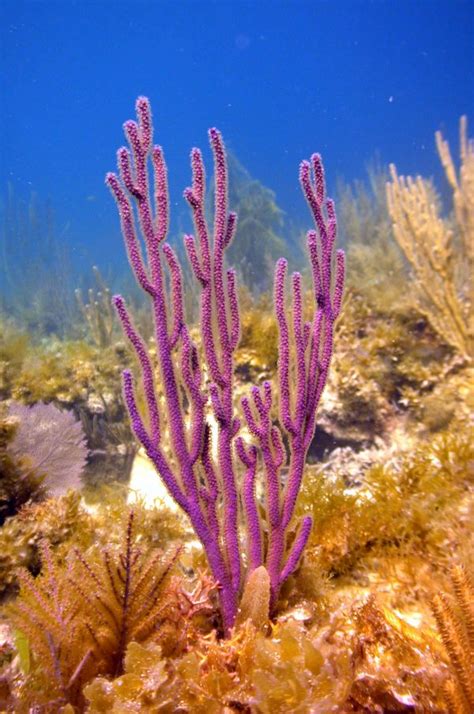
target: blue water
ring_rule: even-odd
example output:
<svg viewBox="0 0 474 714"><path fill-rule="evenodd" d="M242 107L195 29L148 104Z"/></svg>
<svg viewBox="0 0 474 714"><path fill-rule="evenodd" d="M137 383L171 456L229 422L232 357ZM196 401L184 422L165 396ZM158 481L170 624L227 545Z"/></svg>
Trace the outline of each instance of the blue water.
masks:
<svg viewBox="0 0 474 714"><path fill-rule="evenodd" d="M188 151L195 144L207 150L206 129L213 124L221 129L226 141L249 172L276 192L278 204L293 218L308 221L297 181L298 162L315 151L322 152L332 192L338 175L348 180L363 176L365 164L377 151L383 164L395 161L400 173L420 173L444 181L434 145L434 131L441 128L457 155L458 118L465 112L474 121L474 3L469 1L325 2L315 1L214 1L94 2L2 0L0 5L1 79L0 196L11 181L17 196L27 198L32 190L53 204L58 225L63 228L79 260L104 266L124 256L114 204L102 180L106 171L115 167L115 150L122 142L121 123L132 116L136 96L149 95L155 113L156 140L165 147L175 216L185 210L180 194L189 181Z"/></svg>

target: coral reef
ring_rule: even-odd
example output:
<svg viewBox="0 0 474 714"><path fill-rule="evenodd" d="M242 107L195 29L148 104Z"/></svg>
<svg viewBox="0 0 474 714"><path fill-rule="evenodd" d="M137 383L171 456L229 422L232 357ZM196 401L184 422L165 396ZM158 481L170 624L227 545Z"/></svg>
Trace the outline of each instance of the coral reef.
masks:
<svg viewBox="0 0 474 714"><path fill-rule="evenodd" d="M358 183L342 191L342 227L352 273L340 321L331 320L338 285L327 276L335 227L331 203L322 212L323 176L319 157L302 166L301 180L319 231L310 232L311 265L318 290L303 291L304 280L293 276L293 309L287 316L283 263L277 263L276 321L272 296L240 291L224 265L235 218L227 213L224 145L217 131L211 130L216 186L206 200L201 155L192 151L193 185L185 194L194 215L196 238L186 237L186 247L198 285L187 297L202 309L188 312L177 259L164 242L167 200L162 150L152 149L158 211L152 236L143 182L152 130L147 106L139 100L139 122L125 124L133 155L118 151L123 187L116 185L132 266L158 306L156 256L163 260L163 304L166 308L166 330L154 332L154 318L134 296L141 339L118 297L115 301L132 348L117 341L103 285L84 307L92 321L84 341L25 334L3 316L0 327L0 529L0 709L4 712L54 714L232 712L467 713L473 710L473 668L474 476L472 371L468 343L462 343L439 324L426 296L407 289L410 277L395 238L383 191L384 172L369 171L369 188ZM443 247L451 288L432 277L437 290L452 290L462 312L471 304L459 261L473 228L471 148L462 122L461 171L455 171L446 141L437 133L437 148L453 193L453 215L444 219L431 184L394 179L400 192L419 186L410 197L435 223L428 252ZM128 372L125 395L142 448L134 465L143 469L145 490L160 454L187 509L179 509L173 499L152 501L153 493L132 492L126 479L137 449L120 393L120 374L136 353L144 379L136 381L133 396ZM281 215L270 192L256 185L256 198L246 187L240 209L248 218L243 238L248 239L254 209L260 227L276 248ZM81 490L62 491L78 482L83 444L70 460L67 432L81 443L79 416L92 460ZM194 517L216 525L216 538L202 545L187 515L194 496ZM222 581L209 559L209 543L219 549L230 586L223 599ZM137 257L139 234L130 233L133 210L146 239L148 263ZM308 452L294 447L301 413L305 420ZM171 403L164 378L175 374L178 398ZM259 270L268 275L264 245L259 245ZM48 314L35 320L44 332L53 329ZM213 226L207 217L209 202L218 204ZM78 335L88 323L72 323L68 334ZM273 379L279 390L280 411L268 383ZM313 406L321 395L314 439ZM321 343L314 338L314 326L324 324ZM42 430L45 416L55 424L51 433ZM37 454L61 456L56 465ZM335 331L331 373L326 374ZM314 400L310 405L301 398L302 390ZM164 352L170 370L161 369ZM319 382L308 379L314 367ZM289 492L298 500L287 506Z"/></svg>
<svg viewBox="0 0 474 714"><path fill-rule="evenodd" d="M434 431L447 427L450 421L469 399L469 368L460 366L459 359L452 350L432 329L421 313L410 307L392 312L378 309L368 302L363 290L351 289L348 295L344 310L344 320L339 323L337 330L337 346L327 392L327 403L323 402L320 423L329 422L336 433L364 442L371 441L404 419L410 421L409 430L414 434L424 428ZM438 400L441 392L446 396L439 409L427 408ZM460 402L456 396L462 388L465 398Z"/></svg>
<svg viewBox="0 0 474 714"><path fill-rule="evenodd" d="M119 674L112 668L80 670L76 680L64 672L65 691L59 692L55 677L45 677L45 665L39 666L35 637L6 639L3 683L9 709L20 713L40 704L45 711L61 711L69 697L77 712L185 711L321 711L448 711L454 673L435 630L430 610L434 592L449 589L449 580L442 573L456 550L462 556L472 553L472 531L473 438L467 423L459 422L406 455L392 454L390 464L379 463L358 474L361 483L349 484L309 468L299 502L298 515L313 514L315 525L301 567L287 580L280 593L272 624L269 620L269 575L256 569L246 585L236 626L227 640L217 640L217 590L205 574L205 558L183 551L181 576L170 580L163 611L158 612L152 638L144 642L131 641L123 658L123 672ZM111 501L105 492L98 494L90 516L80 507L77 493L28 507L4 524L0 552L12 554L3 571L6 576L17 571L16 565L25 562L36 575L41 566L39 555L45 537L52 544L56 583L69 579L72 567L81 569L75 584L88 580L73 551L76 547L104 587L111 580L104 553L107 549L114 567L123 567L125 504L110 488ZM135 507L133 547L139 549L146 563L178 538L190 538L181 525L156 512ZM54 588L47 571L34 581L34 587L46 588L48 603ZM93 632L108 643L108 632L94 620ZM12 545L30 552L28 564L12 552ZM66 643L71 643L77 618L67 625ZM10 532L10 545L3 546Z"/></svg>
<svg viewBox="0 0 474 714"><path fill-rule="evenodd" d="M127 421L124 417L125 412L121 396L120 383L120 373L128 356L126 348L119 342L102 349L83 342L72 341L54 342L44 347L33 345L26 349L19 366L10 377L4 396L29 405L41 402L54 402L62 408L73 410L80 420L87 438L89 450L89 460L85 475L88 480L98 480L96 475L99 471L106 480L127 480L136 450L134 439Z"/></svg>
<svg viewBox="0 0 474 714"><path fill-rule="evenodd" d="M433 437L413 450L386 463L382 461L366 469L365 473L358 471L359 484L349 484L341 474L329 476L323 470L313 467L306 476L298 508L300 516L310 512L315 524L308 545L307 561L317 572L337 576L351 571L377 559L381 554L403 556L429 554L431 561L439 563L452 556L446 548L446 541L465 538L466 547L469 542L469 512L465 510L471 500L474 477L473 427L456 424L448 431Z"/></svg>

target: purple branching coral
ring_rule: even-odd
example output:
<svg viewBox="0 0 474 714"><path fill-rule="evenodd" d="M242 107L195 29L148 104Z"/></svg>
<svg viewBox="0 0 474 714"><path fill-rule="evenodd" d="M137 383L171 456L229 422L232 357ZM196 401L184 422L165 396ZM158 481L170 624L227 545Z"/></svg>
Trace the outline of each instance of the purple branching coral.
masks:
<svg viewBox="0 0 474 714"><path fill-rule="evenodd" d="M160 413L154 383L157 378L145 343L136 330L121 295L113 299L125 333L134 348L140 363L147 418L139 411L131 371L123 372L124 394L133 429L174 500L186 512L204 548L213 574L218 583L224 631L228 634L234 623L245 582L253 570L265 565L270 579L271 604L275 603L281 585L296 568L310 534L312 519L305 516L290 547L286 541L303 475L306 454L314 434L316 411L327 377L332 354L334 325L341 307L344 278L344 253L334 250L336 219L333 201L326 199L323 165L318 153L300 165L300 182L317 228L308 232L307 242L312 274L315 309L312 321L304 321L301 274L292 275L292 310L290 319L285 308L286 259L278 260L275 275L275 311L279 329L279 355L278 380L280 428L272 422L273 388L269 381L252 388L250 397L242 399L242 412L255 443L247 444L239 434L241 423L233 409L233 356L239 342L240 324L235 271L225 268L225 253L236 231L237 215L228 211L228 180L225 150L221 134L213 127L209 132L215 171L215 201L212 237L205 213L205 170L200 150L191 150L192 186L183 193L192 210L196 235L184 236L187 255L200 289L200 329L205 368L201 367L198 351L184 318L182 272L177 256L168 243L169 207L166 165L161 147L153 146L151 109L148 100L141 96L136 103L138 122L128 121L123 126L130 148L118 149L119 176L109 173L105 179L116 199L129 260L138 283L150 296L153 308L159 376L166 404L166 414ZM261 509L256 494L256 479L263 472L266 506ZM171 438L166 454L160 440L160 425L166 418ZM211 414L217 423L217 446L215 458L211 448ZM139 230L146 248L146 263L142 253ZM149 175L149 159L153 168L153 187ZM285 485L281 482L284 467L288 472ZM286 433L288 448L284 445L281 429Z"/></svg>

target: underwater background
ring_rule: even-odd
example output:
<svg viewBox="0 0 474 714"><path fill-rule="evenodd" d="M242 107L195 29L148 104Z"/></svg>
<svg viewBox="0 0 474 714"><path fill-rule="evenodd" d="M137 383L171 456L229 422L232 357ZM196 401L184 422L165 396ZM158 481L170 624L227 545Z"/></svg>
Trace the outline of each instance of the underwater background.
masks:
<svg viewBox="0 0 474 714"><path fill-rule="evenodd" d="M158 141L166 148L173 205L173 234L179 235L179 222L189 218L181 197L189 176L188 154L192 146L201 146L208 127L217 125L236 158L254 178L275 192L277 204L292 220L304 225L305 210L295 178L300 159L318 150L325 160L330 195L334 196L338 177L348 182L365 177L365 164L377 157L382 167L395 162L401 174L434 177L445 198L449 197L433 142L434 131L441 130L454 148L457 140L457 123L463 113L472 116L474 100L473 8L471 2L271 2L57 2L5 2L1 3L2 61L2 89L0 181L5 194L9 182L18 200L28 201L33 191L41 203L50 202L57 229L74 251L74 265L125 268L115 211L102 181L121 139L121 125L137 95L149 96L155 108Z"/></svg>
<svg viewBox="0 0 474 714"><path fill-rule="evenodd" d="M474 104L474 4L472 0L375 1L163 0L2 0L0 18L0 712L316 713L442 712L470 714L474 711L474 441L473 436Z"/></svg>

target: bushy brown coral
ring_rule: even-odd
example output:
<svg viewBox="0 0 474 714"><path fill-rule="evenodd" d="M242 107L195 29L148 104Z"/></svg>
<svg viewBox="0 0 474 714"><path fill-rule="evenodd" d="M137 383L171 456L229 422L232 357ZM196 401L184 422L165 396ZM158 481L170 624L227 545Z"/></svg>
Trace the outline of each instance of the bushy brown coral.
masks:
<svg viewBox="0 0 474 714"><path fill-rule="evenodd" d="M450 569L450 575L454 598L442 592L435 595L432 602L433 612L445 647L448 655L451 675L444 687L444 691L449 707L449 711L453 714L470 714L474 709L474 583L463 565L455 564Z"/></svg>
<svg viewBox="0 0 474 714"><path fill-rule="evenodd" d="M84 504L80 493L72 490L58 498L50 498L41 503L32 503L24 506L16 516L7 519L0 530L0 596L10 593L16 589L18 568L23 567L36 575L40 570L39 543L44 540L51 546L56 559L63 563L68 553L74 547L84 551L93 546L101 550L107 547L119 547L123 540L123 518L128 509L126 504L127 488L116 484L97 489L92 500L88 497L88 505ZM136 501L134 505L134 528L136 536L146 550L163 549L173 543L189 540L192 534L183 520L164 508L148 509Z"/></svg>
<svg viewBox="0 0 474 714"><path fill-rule="evenodd" d="M107 549L101 554L92 552L87 556L76 550L65 567L58 564L46 542L40 543L42 566L41 575L35 579L24 569L19 575L21 586L19 597L9 609L9 618L15 627L27 637L32 655L32 666L18 694L17 710L21 711L27 707L42 705L46 711L57 711L68 703L83 709L82 689L85 683L99 674L118 676L123 670L123 660L127 646L131 641L144 642L156 640L159 636L160 623L166 619L167 593L166 587L170 572L179 554L179 548L173 548L165 557L161 551L144 552L135 541L132 512L128 520L125 537L121 549L114 551Z"/></svg>
<svg viewBox="0 0 474 714"><path fill-rule="evenodd" d="M467 117L462 117L460 123L460 145L461 165L458 176L447 144L440 132L436 132L436 142L440 158L453 191L454 219L454 229L451 222L441 217L440 203L430 183L418 176L416 179L398 176L395 166L391 165L391 181L387 185L387 200L396 240L403 251L413 271L415 278L414 288L418 296L418 306L426 315L439 334L467 360L471 360L474 353L474 331L472 317L473 296L472 279L474 261L474 142L467 137Z"/></svg>

